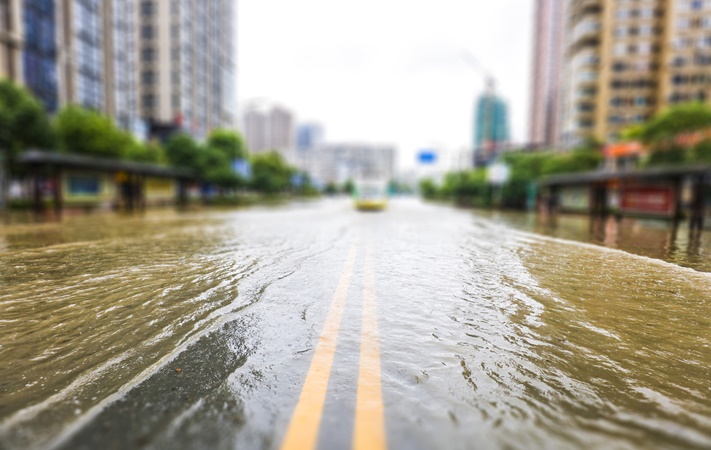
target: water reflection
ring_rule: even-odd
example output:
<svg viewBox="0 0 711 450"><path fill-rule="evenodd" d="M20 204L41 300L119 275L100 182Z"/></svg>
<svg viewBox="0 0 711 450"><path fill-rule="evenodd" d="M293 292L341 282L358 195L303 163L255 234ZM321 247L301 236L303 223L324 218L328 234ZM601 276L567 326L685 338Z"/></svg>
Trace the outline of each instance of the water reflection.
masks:
<svg viewBox="0 0 711 450"><path fill-rule="evenodd" d="M553 237L591 243L640 255L663 260L704 272L711 272L711 262L707 256L711 251L711 231L691 227L688 221L673 221L612 216L602 217L557 214L553 215L530 213L476 211L476 215L491 218L505 224Z"/></svg>

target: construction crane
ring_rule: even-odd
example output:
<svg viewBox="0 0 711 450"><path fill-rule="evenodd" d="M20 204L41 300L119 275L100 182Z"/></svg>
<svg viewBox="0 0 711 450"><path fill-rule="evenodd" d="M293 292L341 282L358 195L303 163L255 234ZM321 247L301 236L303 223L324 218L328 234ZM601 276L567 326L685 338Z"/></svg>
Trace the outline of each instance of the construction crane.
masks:
<svg viewBox="0 0 711 450"><path fill-rule="evenodd" d="M479 73L484 79L487 93L493 95L496 90L496 80L494 76L481 64L475 56L468 51L464 50L461 53L462 59L473 69Z"/></svg>
<svg viewBox="0 0 711 450"><path fill-rule="evenodd" d="M485 80L485 90L487 102L482 122L482 142L490 155L497 155L497 137L495 133L496 83L496 80L492 73L483 66L476 57L464 49L460 54L463 60ZM476 152L477 148L472 149Z"/></svg>

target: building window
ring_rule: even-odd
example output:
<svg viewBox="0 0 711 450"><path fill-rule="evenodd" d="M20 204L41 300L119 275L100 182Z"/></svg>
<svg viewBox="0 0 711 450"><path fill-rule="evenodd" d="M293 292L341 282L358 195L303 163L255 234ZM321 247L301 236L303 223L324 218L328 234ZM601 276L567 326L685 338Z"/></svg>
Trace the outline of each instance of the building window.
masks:
<svg viewBox="0 0 711 450"><path fill-rule="evenodd" d="M154 36L154 29L152 25L143 25L141 28L141 37L144 39L152 39Z"/></svg>
<svg viewBox="0 0 711 450"><path fill-rule="evenodd" d="M142 96L142 105L144 108L151 109L155 107L155 96L150 94Z"/></svg>
<svg viewBox="0 0 711 450"><path fill-rule="evenodd" d="M155 73L152 71L144 71L142 74L142 82L143 84L152 85L155 83Z"/></svg>
<svg viewBox="0 0 711 450"><path fill-rule="evenodd" d="M141 57L142 61L146 62L150 62L154 61L155 57L155 50L152 48L144 48L141 53Z"/></svg>
<svg viewBox="0 0 711 450"><path fill-rule="evenodd" d="M144 0L141 4L141 14L144 16L153 16L155 13L155 6L153 1Z"/></svg>

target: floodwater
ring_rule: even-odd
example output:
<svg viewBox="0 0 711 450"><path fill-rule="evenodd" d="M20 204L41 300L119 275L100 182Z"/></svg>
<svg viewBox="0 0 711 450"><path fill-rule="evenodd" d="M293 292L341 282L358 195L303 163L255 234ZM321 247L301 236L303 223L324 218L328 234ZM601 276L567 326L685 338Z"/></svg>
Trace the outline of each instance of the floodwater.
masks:
<svg viewBox="0 0 711 450"><path fill-rule="evenodd" d="M711 448L711 232L693 233L661 223L628 220L592 222L584 217L559 217L555 223L525 214L476 212L398 199L383 213L358 213L343 199L237 210L151 211L134 217L109 214L66 216L61 222L9 222L0 228L0 448L118 448L280 448L324 346L334 345L324 401L316 404L318 449L347 448L356 440L363 371L380 383L383 443L390 448L425 449ZM340 301L338 328L323 327Z"/></svg>

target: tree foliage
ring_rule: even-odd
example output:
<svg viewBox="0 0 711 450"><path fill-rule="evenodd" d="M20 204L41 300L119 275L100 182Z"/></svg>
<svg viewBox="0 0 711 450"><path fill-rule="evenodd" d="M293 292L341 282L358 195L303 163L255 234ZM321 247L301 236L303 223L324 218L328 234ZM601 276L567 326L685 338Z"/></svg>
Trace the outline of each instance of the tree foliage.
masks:
<svg viewBox="0 0 711 450"><path fill-rule="evenodd" d="M566 173L573 173L590 171L598 168L603 161L603 157L601 151L585 148L581 148L568 152L551 154L543 163L541 170L541 175L550 175Z"/></svg>
<svg viewBox="0 0 711 450"><path fill-rule="evenodd" d="M164 165L168 163L167 155L164 148L158 143L154 141L150 141L143 143L136 141L134 141L132 145L128 146L122 157L125 159L138 162Z"/></svg>
<svg viewBox="0 0 711 450"><path fill-rule="evenodd" d="M668 143L681 134L707 129L711 127L711 108L707 104L699 103L688 103L675 106L668 109L659 114L651 120L645 125L641 136L644 142L658 145Z"/></svg>
<svg viewBox="0 0 711 450"><path fill-rule="evenodd" d="M255 190L267 194L275 194L288 190L291 184L291 178L294 173L294 169L288 165L284 159L277 152L270 152L253 155L251 159L252 167L252 174L251 187Z"/></svg>
<svg viewBox="0 0 711 450"><path fill-rule="evenodd" d="M29 91L8 80L0 80L0 151L7 151L12 159L20 151L34 147L44 149L52 149L55 145L55 138L52 128L42 105Z"/></svg>
<svg viewBox="0 0 711 450"><path fill-rule="evenodd" d="M422 179L419 183L419 190L422 196L426 199L436 199L439 193L439 189L435 181L430 178L425 178L427 179Z"/></svg>
<svg viewBox="0 0 711 450"><path fill-rule="evenodd" d="M75 105L70 105L63 109L57 116L55 124L60 150L67 153L116 158L121 158L133 151L129 148L135 144L132 134L117 127L109 117L104 116L97 112Z"/></svg>
<svg viewBox="0 0 711 450"><path fill-rule="evenodd" d="M221 150L230 160L239 159L246 159L248 155L247 149L244 140L240 134L231 130L219 129L215 129L209 134L207 141L207 146L213 148Z"/></svg>
<svg viewBox="0 0 711 450"><path fill-rule="evenodd" d="M488 180L488 172L486 168L450 173L445 175L442 185L438 186L431 180L423 180L420 184L420 191L425 198L451 199L459 203L480 206L491 206L495 191L504 206L519 207L525 206L530 196L534 194L537 181L546 176L563 173L573 173L594 170L599 167L603 159L600 151L593 148L581 148L570 152L511 152L503 155L502 160L509 168L509 180L499 188L495 188Z"/></svg>
<svg viewBox="0 0 711 450"><path fill-rule="evenodd" d="M355 193L356 187L354 181L351 179L349 179L344 182L342 187L341 188L341 192L345 194L352 195Z"/></svg>
<svg viewBox="0 0 711 450"><path fill-rule="evenodd" d="M180 133L174 135L167 141L165 149L167 158L170 164L177 167L189 168L198 171L201 169L201 162L200 147L194 139L189 134Z"/></svg>
<svg viewBox="0 0 711 450"><path fill-rule="evenodd" d="M232 169L232 160L222 148L208 146L201 150L199 162L199 171L201 176L206 182L214 184L221 188L237 188L243 186L244 180Z"/></svg>
<svg viewBox="0 0 711 450"><path fill-rule="evenodd" d="M705 139L697 144L691 151L691 157L692 161L707 164L711 164L711 139Z"/></svg>

